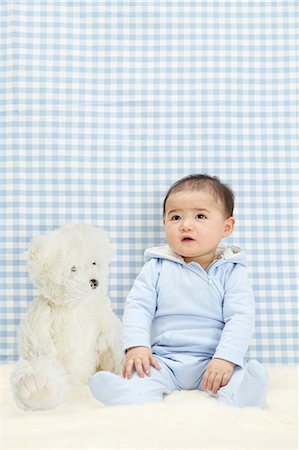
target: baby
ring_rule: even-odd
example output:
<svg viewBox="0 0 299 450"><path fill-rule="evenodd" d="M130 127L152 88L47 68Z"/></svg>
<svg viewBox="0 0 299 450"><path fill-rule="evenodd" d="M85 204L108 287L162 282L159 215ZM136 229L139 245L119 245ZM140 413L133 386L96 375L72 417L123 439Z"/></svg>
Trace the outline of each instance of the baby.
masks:
<svg viewBox="0 0 299 450"><path fill-rule="evenodd" d="M268 383L266 369L257 360L247 360L245 356L254 330L254 300L246 269L246 257L243 251L237 247L220 245L221 239L232 235L235 223L233 216L234 195L231 189L217 178L199 174L182 178L171 186L164 200L163 221L168 245L145 250L145 263L127 298L123 319L123 346L126 353L122 377L103 371L93 375L90 382L91 391L97 399L106 404L126 404L162 400L163 396L177 390L204 390L224 403L241 407L255 406L264 408Z"/></svg>

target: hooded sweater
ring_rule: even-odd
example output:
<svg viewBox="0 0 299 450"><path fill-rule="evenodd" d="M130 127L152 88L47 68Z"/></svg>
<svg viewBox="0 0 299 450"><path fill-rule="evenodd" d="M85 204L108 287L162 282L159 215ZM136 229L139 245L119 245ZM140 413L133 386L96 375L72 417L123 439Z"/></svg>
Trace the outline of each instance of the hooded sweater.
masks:
<svg viewBox="0 0 299 450"><path fill-rule="evenodd" d="M218 246L216 260L205 270L196 262L186 263L182 257L175 253L166 245L145 250L145 264L137 277L127 298L122 322L124 350L136 346L151 347L154 354L167 357L180 353L191 355L199 359L220 358L231 362L241 367L244 366L245 357L254 331L254 299L246 267L246 254L237 246Z"/></svg>

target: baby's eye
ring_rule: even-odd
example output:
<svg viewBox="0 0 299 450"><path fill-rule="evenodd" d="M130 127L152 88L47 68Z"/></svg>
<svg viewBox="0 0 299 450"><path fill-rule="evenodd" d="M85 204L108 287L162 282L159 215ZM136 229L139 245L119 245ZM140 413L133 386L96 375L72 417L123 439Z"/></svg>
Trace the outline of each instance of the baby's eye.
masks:
<svg viewBox="0 0 299 450"><path fill-rule="evenodd" d="M206 219L206 216L202 214L199 214L195 216L197 217L195 218L200 219Z"/></svg>
<svg viewBox="0 0 299 450"><path fill-rule="evenodd" d="M171 217L171 220L174 221L180 220L182 218L178 215L175 215Z"/></svg>
<svg viewBox="0 0 299 450"><path fill-rule="evenodd" d="M71 272L76 272L77 270L76 266L74 266L71 268Z"/></svg>

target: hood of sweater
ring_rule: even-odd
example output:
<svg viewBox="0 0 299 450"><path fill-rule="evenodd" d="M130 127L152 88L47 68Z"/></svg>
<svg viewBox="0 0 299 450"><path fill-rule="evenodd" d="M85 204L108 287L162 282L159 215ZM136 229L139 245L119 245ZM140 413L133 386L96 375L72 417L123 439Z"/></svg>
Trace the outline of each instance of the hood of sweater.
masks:
<svg viewBox="0 0 299 450"><path fill-rule="evenodd" d="M216 251L216 260L224 262L237 263L247 267L247 260L246 255L244 251L238 247L233 245L224 245L220 244ZM184 258L176 253L171 249L169 245L161 245L163 246L154 247L150 248L145 251L144 256L145 262L151 259L156 258L161 259L165 259L179 263L184 265L187 264L184 260Z"/></svg>

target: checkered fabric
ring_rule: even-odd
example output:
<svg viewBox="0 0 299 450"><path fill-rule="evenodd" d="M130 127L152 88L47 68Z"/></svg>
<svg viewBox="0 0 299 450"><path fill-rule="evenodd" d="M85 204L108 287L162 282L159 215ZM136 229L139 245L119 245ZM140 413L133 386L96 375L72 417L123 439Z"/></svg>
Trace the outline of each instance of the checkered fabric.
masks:
<svg viewBox="0 0 299 450"><path fill-rule="evenodd" d="M1 64L1 237L3 252L1 259L1 360L6 361L17 359L17 330L20 318L37 292L28 278L24 252L33 235L40 234L69 222L85 222L106 229L118 254L111 266L110 294L116 313L121 317L126 296L142 264L144 249L164 242L161 211L163 198L171 183L190 173L206 173L218 176L235 190L237 227L229 242L243 247L248 253L249 267L256 298L256 332L249 355L266 363L293 363L297 360L296 209L297 146L296 135L296 65L297 1L75 1L1 0L2 59Z"/></svg>

